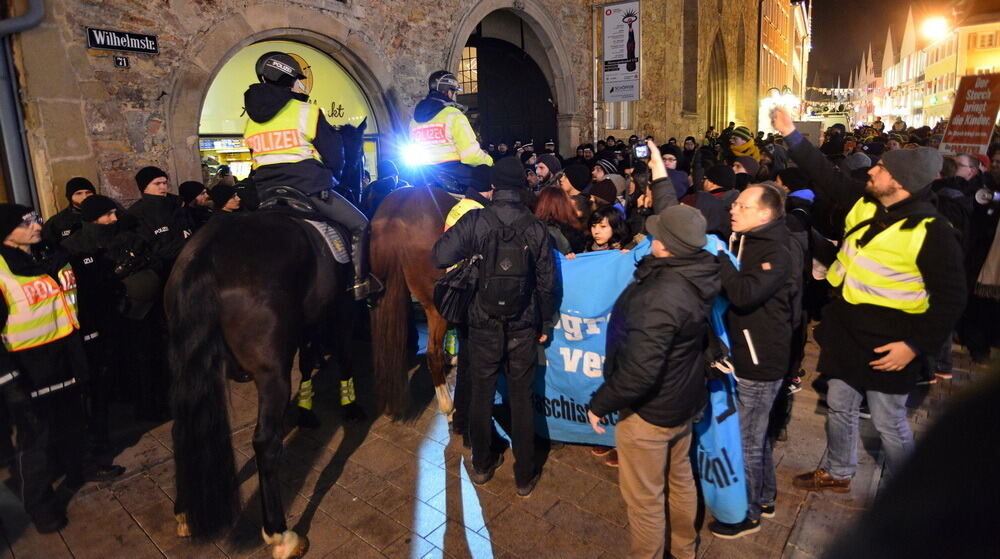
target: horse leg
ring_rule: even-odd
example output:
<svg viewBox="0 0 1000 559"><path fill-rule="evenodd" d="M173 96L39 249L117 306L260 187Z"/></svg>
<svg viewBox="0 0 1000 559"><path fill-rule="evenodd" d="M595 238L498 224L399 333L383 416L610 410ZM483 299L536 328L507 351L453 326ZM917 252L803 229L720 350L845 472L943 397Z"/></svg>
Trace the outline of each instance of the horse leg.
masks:
<svg viewBox="0 0 1000 559"><path fill-rule="evenodd" d="M445 368L445 357L443 340L447 329L447 322L437 311L433 306L425 307L429 329L427 353L428 366L434 386L440 412L450 417L454 410L453 402L446 379Z"/></svg>
<svg viewBox="0 0 1000 559"><path fill-rule="evenodd" d="M320 423L312 409L314 394L312 383L313 371L318 369L321 365L321 358L315 343L306 343L301 346L299 352L299 367L302 378L296 398L298 411L297 424L301 427L311 429L319 428Z"/></svg>
<svg viewBox="0 0 1000 559"><path fill-rule="evenodd" d="M351 348L351 334L354 330L357 310L360 306L353 302L346 302L343 307L343 311L337 315L337 319L332 331L340 334L334 337L334 349L338 363L338 369L340 389L340 401L344 420L349 423L361 423L367 419L367 415L362 406L357 402L357 398L353 373L354 369Z"/></svg>
<svg viewBox="0 0 1000 559"><path fill-rule="evenodd" d="M256 374L259 402L258 419L253 438L253 444L258 471L263 517L262 535L266 543L272 546L273 559L286 559L303 555L309 540L288 529L285 521L278 470L282 450L283 430L283 419L290 397L290 375L284 372L287 368L276 367Z"/></svg>

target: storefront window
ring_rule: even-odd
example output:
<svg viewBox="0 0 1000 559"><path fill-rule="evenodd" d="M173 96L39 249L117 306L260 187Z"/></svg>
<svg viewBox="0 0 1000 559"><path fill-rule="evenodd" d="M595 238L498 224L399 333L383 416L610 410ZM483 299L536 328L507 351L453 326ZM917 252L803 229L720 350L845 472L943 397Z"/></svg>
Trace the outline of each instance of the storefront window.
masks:
<svg viewBox="0 0 1000 559"><path fill-rule="evenodd" d="M332 125L358 125L367 118L365 141L366 167L374 177L377 162L379 130L371 106L361 88L345 69L325 53L304 44L287 41L266 41L248 46L232 57L220 71L213 81L203 104L199 129L199 146L203 164L207 164L212 176L219 165L229 165L233 174L239 179L245 178L251 170L251 156L242 139L243 131L248 118L243 110L243 94L250 85L257 82L254 66L260 56L273 50L291 54L305 62L303 69L307 77L305 81L310 90L310 100L321 108L326 119Z"/></svg>

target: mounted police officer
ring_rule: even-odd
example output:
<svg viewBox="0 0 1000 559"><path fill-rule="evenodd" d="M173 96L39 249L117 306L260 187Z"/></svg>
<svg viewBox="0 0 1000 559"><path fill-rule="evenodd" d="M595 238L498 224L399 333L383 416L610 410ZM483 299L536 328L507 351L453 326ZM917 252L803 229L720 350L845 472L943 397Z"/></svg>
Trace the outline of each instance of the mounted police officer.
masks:
<svg viewBox="0 0 1000 559"><path fill-rule="evenodd" d="M245 106L249 118L243 135L252 152L255 168L254 181L259 189L270 186L285 186L294 188L311 198L314 206L323 216L348 228L351 232L352 256L355 274L354 295L359 301L379 290L378 282L369 275L367 257L369 222L353 204L332 190L341 178L344 165L344 148L340 134L327 121L317 105L309 102L308 91L302 80L307 78L299 62L287 53L269 52L260 57L256 64L256 73L261 83L251 85L244 94Z"/></svg>
<svg viewBox="0 0 1000 559"><path fill-rule="evenodd" d="M480 147L473 129L464 113L466 108L457 102L457 94L461 89L456 75L447 71L436 71L428 78L429 91L426 97L417 104L410 125L410 140L421 153L422 162L432 167L432 173L440 184L449 191L459 194L475 183L474 168L481 165L491 166L494 160Z"/></svg>

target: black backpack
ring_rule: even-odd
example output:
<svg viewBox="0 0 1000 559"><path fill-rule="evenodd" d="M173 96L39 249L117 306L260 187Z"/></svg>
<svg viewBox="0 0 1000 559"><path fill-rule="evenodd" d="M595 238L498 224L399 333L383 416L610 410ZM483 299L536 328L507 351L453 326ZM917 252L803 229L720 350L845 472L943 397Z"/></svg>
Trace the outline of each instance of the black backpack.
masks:
<svg viewBox="0 0 1000 559"><path fill-rule="evenodd" d="M523 232L529 228L536 219L532 214L526 214L510 225L505 224L491 211L487 210L480 213L489 226L489 230L483 240L480 252L482 259L479 264L479 287L477 294L479 304L489 316L497 318L514 318L524 310L530 299L530 289L534 275L534 263L530 248Z"/></svg>

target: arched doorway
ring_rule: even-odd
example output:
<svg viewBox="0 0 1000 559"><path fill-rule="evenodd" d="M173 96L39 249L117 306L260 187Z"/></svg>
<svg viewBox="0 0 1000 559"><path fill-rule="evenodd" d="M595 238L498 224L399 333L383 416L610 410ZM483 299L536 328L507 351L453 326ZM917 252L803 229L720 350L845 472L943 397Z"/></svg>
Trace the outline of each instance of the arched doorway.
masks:
<svg viewBox="0 0 1000 559"><path fill-rule="evenodd" d="M221 165L228 165L238 180L246 177L251 169L250 154L241 137L248 118L243 109L243 94L249 85L257 82L254 66L257 59L265 53L272 51L289 53L298 59L308 77L306 81L310 89L310 102L318 105L329 123L336 126L347 124L358 126L363 121L367 121L365 148L367 166L373 175L378 156L379 125L367 97L352 75L334 59L318 49L302 43L284 40L269 40L248 45L229 58L212 80L202 106L199 122L199 149L204 171L211 173Z"/></svg>
<svg viewBox="0 0 1000 559"><path fill-rule="evenodd" d="M485 143L511 143L515 140L543 142L556 137L556 112L551 91L539 65L521 48L504 40L474 35L466 44L466 52L475 57L477 70L475 91L461 95L459 101L469 105L469 118Z"/></svg>
<svg viewBox="0 0 1000 559"><path fill-rule="evenodd" d="M541 73L542 80L533 79L533 85L546 84L550 93L537 104L548 104L555 114L555 136L534 137L542 141L554 137L558 149L565 154L570 153L588 127L590 117L579 112L579 108L587 105L578 88L570 69L574 67L570 53L560 38L561 29L539 0L519 0L511 5L510 0L479 0L471 5L456 27L457 31L453 37L446 68L459 72L469 39L497 39L505 41L522 52ZM477 64L477 72L483 72L485 67ZM523 95L514 91L513 96Z"/></svg>
<svg viewBox="0 0 1000 559"><path fill-rule="evenodd" d="M728 73L725 55L724 44L720 33L716 37L711 49L711 54L709 62L708 77L708 125L715 126L718 131L726 127L729 115L728 104Z"/></svg>

